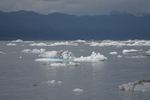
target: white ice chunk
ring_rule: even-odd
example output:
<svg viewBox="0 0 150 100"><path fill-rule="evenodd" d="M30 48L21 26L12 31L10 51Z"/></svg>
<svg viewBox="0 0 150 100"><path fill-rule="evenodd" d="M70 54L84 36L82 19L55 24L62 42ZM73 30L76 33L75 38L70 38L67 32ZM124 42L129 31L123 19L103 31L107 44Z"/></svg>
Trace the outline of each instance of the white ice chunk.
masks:
<svg viewBox="0 0 150 100"><path fill-rule="evenodd" d="M127 53L137 53L142 51L142 48L141 50L137 50L133 49L127 50L126 49L122 51L124 54Z"/></svg>
<svg viewBox="0 0 150 100"><path fill-rule="evenodd" d="M121 55L116 56L119 58L124 57Z"/></svg>
<svg viewBox="0 0 150 100"><path fill-rule="evenodd" d="M65 45L72 46L77 46L79 44L75 43L66 41L67 42L56 42L50 45L53 46Z"/></svg>
<svg viewBox="0 0 150 100"><path fill-rule="evenodd" d="M7 54L4 52L0 51L0 54Z"/></svg>
<svg viewBox="0 0 150 100"><path fill-rule="evenodd" d="M23 40L19 39L15 40L11 41L13 42L23 42Z"/></svg>
<svg viewBox="0 0 150 100"><path fill-rule="evenodd" d="M91 56L84 57L82 56L74 59L74 61L81 62L95 62L107 60L107 59L108 58L103 55L99 53L92 52Z"/></svg>
<svg viewBox="0 0 150 100"><path fill-rule="evenodd" d="M141 80L143 81L139 81L131 82L127 84L119 85L119 89L124 90L129 90L140 91L144 91L142 92L146 91L150 91L150 80Z"/></svg>
<svg viewBox="0 0 150 100"><path fill-rule="evenodd" d="M77 88L76 88L71 91L78 92L83 92L83 89Z"/></svg>
<svg viewBox="0 0 150 100"><path fill-rule="evenodd" d="M12 43L8 43L7 46L16 46L18 44Z"/></svg>
<svg viewBox="0 0 150 100"><path fill-rule="evenodd" d="M39 55L40 57L44 57L54 59L63 59L65 62L65 60L68 61L73 60L75 56L74 55L72 52L66 51L48 51L46 52L45 52Z"/></svg>
<svg viewBox="0 0 150 100"><path fill-rule="evenodd" d="M45 43L34 43L32 44L28 44L31 46L49 46Z"/></svg>
<svg viewBox="0 0 150 100"><path fill-rule="evenodd" d="M117 55L116 54L118 53L116 52L111 52L109 54Z"/></svg>
<svg viewBox="0 0 150 100"><path fill-rule="evenodd" d="M32 49L34 50L29 49L25 49L20 52L25 53L32 53L37 54L45 52L45 49Z"/></svg>

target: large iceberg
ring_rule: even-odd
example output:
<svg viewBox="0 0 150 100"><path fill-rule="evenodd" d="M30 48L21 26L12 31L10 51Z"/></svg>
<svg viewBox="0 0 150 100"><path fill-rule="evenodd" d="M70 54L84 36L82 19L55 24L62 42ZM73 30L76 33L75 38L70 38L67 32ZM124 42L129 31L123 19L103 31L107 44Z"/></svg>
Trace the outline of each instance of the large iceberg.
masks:
<svg viewBox="0 0 150 100"><path fill-rule="evenodd" d="M44 57L42 58L34 60L37 61L64 61L71 62L69 61L80 62L97 62L107 60L107 59L108 58L103 55L99 53L92 52L92 54L90 56L84 57L83 56L79 57L75 57L75 56L72 52L66 51L61 51L63 50L59 51L48 51L40 54L39 57Z"/></svg>
<svg viewBox="0 0 150 100"><path fill-rule="evenodd" d="M144 80L140 81L130 82L127 84L119 85L119 89L124 90L128 90L141 91L150 91L150 80Z"/></svg>

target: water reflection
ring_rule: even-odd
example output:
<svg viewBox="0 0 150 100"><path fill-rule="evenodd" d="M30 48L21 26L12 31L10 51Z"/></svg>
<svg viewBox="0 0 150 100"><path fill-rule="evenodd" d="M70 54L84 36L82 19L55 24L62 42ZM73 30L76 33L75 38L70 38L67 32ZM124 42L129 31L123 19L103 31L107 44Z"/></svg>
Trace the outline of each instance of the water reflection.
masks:
<svg viewBox="0 0 150 100"><path fill-rule="evenodd" d="M150 98L150 92L134 91L124 91L120 90L119 92L120 98L122 98L124 100L149 100Z"/></svg>

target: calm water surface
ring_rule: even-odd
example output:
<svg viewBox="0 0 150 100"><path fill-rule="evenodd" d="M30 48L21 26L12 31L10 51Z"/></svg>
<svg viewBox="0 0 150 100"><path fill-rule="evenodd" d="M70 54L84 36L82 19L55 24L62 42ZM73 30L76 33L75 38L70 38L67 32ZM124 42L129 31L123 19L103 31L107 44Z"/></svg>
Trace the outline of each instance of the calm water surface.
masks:
<svg viewBox="0 0 150 100"><path fill-rule="evenodd" d="M63 46L43 47L32 46L34 47L29 46L29 43L17 43L16 42L17 46L7 46L8 41L0 41L0 51L4 52L5 54L0 53L0 100L150 100L150 92L125 91L119 90L118 86L125 83L132 82L137 80L150 79L150 58L130 58L134 54L126 55L122 55L122 50L127 49L143 49L144 52L150 50L150 47L92 47L88 45L82 43L77 46ZM34 48L38 49L43 48L47 51L52 50L67 50L74 53L76 57L87 56L91 55L92 51L99 52L109 59L106 61L92 63L88 62L80 63L80 66L75 66L53 67L49 66L50 62L35 62L34 60L38 58L38 54L32 54L20 53L24 49L34 49ZM50 80L54 80L63 82L61 84L55 83L57 84L50 84L46 83ZM76 88L83 89L83 92L73 92L72 90ZM113 51L117 51L118 55L111 55L108 53ZM117 58L119 54L124 56L121 58ZM140 55L139 53L134 55Z"/></svg>

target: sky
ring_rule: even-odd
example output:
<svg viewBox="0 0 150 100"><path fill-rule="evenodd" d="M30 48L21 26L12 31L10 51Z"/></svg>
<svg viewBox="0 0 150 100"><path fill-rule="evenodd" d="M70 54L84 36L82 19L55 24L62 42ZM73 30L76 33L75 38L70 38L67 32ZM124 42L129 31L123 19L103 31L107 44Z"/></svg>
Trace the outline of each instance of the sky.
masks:
<svg viewBox="0 0 150 100"><path fill-rule="evenodd" d="M150 0L0 0L0 11L9 12L14 11L25 10L30 11L34 11L41 14L51 14L49 13L59 12L69 14L82 16L83 15L97 15L108 14L112 11L115 11L124 12L136 14L145 13L150 13Z"/></svg>

